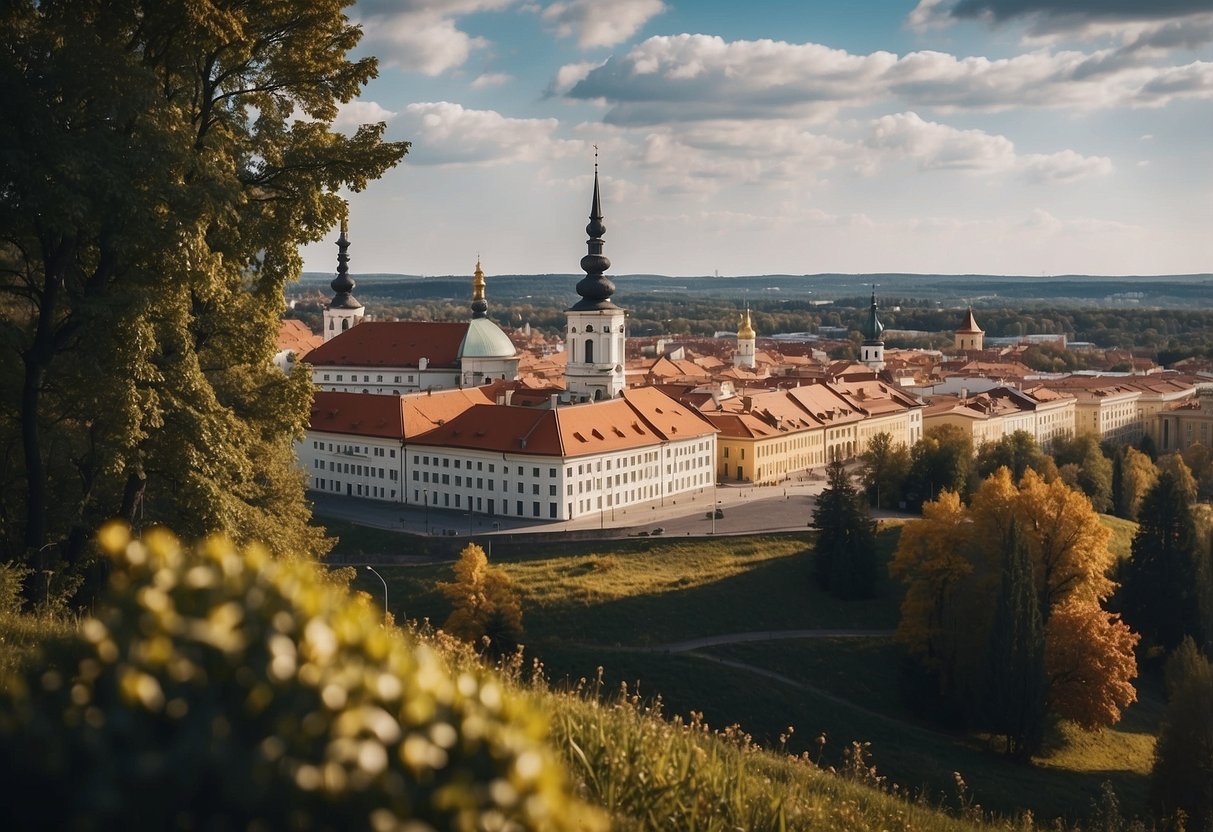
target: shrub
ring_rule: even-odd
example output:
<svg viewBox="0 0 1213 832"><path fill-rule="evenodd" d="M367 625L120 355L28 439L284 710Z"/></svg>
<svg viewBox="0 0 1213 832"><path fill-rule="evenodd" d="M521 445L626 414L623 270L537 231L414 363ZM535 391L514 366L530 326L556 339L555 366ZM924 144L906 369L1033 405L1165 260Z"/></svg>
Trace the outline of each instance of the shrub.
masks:
<svg viewBox="0 0 1213 832"><path fill-rule="evenodd" d="M528 702L489 674L469 667L453 673L436 651L382 626L378 610L330 581L312 562L273 560L256 547L240 552L222 539L189 550L161 530L133 542L124 527L104 529L101 541L116 563L99 611L72 634L47 644L21 677L11 680L0 702L0 788L8 828L517 829L580 829L600 826L598 814L570 795L563 770L542 743L547 723Z"/></svg>

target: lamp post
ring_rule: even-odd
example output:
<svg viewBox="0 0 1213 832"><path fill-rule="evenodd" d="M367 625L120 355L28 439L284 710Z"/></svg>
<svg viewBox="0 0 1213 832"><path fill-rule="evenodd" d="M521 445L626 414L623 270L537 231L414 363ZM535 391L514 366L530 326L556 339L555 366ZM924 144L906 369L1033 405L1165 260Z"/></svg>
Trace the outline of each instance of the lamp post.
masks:
<svg viewBox="0 0 1213 832"><path fill-rule="evenodd" d="M383 584L384 590L384 610L385 618L388 613L388 587L385 580L381 574L371 566L367 564L366 569L370 571L378 577Z"/></svg>
<svg viewBox="0 0 1213 832"><path fill-rule="evenodd" d="M424 520L425 532L428 536L430 529L428 519L428 489L423 490L424 512Z"/></svg>

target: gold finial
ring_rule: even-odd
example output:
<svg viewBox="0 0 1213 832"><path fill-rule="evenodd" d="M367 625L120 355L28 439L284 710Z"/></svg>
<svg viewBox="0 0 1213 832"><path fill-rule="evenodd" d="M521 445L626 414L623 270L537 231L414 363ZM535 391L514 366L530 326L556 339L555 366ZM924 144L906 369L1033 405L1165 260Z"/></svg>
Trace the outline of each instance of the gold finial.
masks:
<svg viewBox="0 0 1213 832"><path fill-rule="evenodd" d="M485 300L485 293L486 283L484 274L482 270L480 258L478 254L473 281L473 300Z"/></svg>
<svg viewBox="0 0 1213 832"><path fill-rule="evenodd" d="M739 330L736 337L740 340L751 340L756 337L755 332L752 327L749 309L747 305L741 318Z"/></svg>

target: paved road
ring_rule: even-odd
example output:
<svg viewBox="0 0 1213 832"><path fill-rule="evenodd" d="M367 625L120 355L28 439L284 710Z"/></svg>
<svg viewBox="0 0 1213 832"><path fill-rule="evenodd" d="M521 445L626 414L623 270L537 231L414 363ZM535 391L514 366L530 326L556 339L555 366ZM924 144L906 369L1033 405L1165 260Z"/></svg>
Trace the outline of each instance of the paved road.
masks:
<svg viewBox="0 0 1213 832"><path fill-rule="evenodd" d="M772 486L727 486L709 487L662 502L606 511L569 521L537 522L498 516L494 518L451 510L406 506L329 494L311 493L316 514L371 527L423 535L481 536L499 534L582 532L600 531L603 538L626 537L661 528L666 537L751 534L767 531L793 531L806 529L826 480L807 477ZM713 520L707 515L714 503L723 510L723 518Z"/></svg>

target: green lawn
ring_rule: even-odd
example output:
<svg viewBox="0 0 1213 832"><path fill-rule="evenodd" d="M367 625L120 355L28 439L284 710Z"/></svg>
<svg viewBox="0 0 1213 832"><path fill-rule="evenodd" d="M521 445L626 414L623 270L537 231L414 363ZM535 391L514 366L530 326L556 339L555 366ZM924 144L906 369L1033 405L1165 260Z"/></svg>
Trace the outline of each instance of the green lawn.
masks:
<svg viewBox="0 0 1213 832"><path fill-rule="evenodd" d="M897 696L899 649L887 638L795 640L722 645L687 654L664 654L653 647L705 635L785 629L893 629L898 618L899 587L884 578L874 601L842 602L816 590L811 579L808 534L713 539L708 541L630 540L535 547L521 554L498 552L491 559L509 572L522 598L528 655L539 659L552 682L575 685L579 678L594 679L600 666L609 691L625 683L645 696L661 696L666 713L700 712L716 728L736 723L765 745L777 745L789 725L796 727L788 749L816 753L816 736L825 732L827 761L853 740L870 742L875 766L903 788L925 791L932 802L954 800L953 772L959 771L983 806L1006 813L1030 806L1039 818L1084 816L1104 781L1111 781L1127 810L1141 814L1154 734L1162 708L1156 695L1133 707L1118 728L1093 735L1058 725L1055 740L1031 767L1007 760L984 739L940 731L908 711ZM450 609L433 585L452 575L447 563L422 566L376 565L390 584L390 604L396 616L442 623ZM887 527L877 537L883 563L891 557L900 528ZM380 598L383 587L367 570L360 570L354 586ZM791 678L793 685L722 664L721 660L755 666ZM1113 520L1113 534L1128 532L1129 526Z"/></svg>

